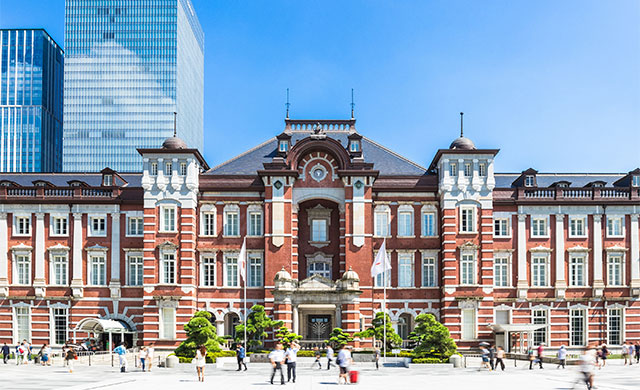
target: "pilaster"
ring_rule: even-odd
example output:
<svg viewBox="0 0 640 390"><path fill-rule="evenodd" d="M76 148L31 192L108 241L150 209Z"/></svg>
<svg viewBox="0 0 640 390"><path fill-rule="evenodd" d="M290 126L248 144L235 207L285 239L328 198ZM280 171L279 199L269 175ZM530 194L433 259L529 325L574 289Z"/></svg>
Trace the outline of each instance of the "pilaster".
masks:
<svg viewBox="0 0 640 390"><path fill-rule="evenodd" d="M72 260L72 278L71 285L73 297L77 298L83 296L83 236L82 221L83 213L73 213L73 237Z"/></svg>
<svg viewBox="0 0 640 390"><path fill-rule="evenodd" d="M564 236L565 232L564 227L564 214L555 214L555 245L556 249L555 268L556 272L555 291L556 298L564 298L567 286L567 283L565 273L565 245Z"/></svg>
<svg viewBox="0 0 640 390"><path fill-rule="evenodd" d="M602 215L598 214L593 216L593 246L594 270L593 295L600 298L603 294L605 285L603 279L603 258L602 235L601 220L602 222Z"/></svg>
<svg viewBox="0 0 640 390"><path fill-rule="evenodd" d="M120 290L120 260L121 256L120 245L120 214L119 211L111 214L112 221L111 226L111 277L109 286L111 298L116 299L120 298L121 291Z"/></svg>
<svg viewBox="0 0 640 390"><path fill-rule="evenodd" d="M45 234L44 213L36 213L36 230L35 228L36 237L34 251L35 265L34 269L35 273L33 284L36 296L41 298L45 296L45 288L46 284L45 275L45 260L44 256L45 252Z"/></svg>
<svg viewBox="0 0 640 390"><path fill-rule="evenodd" d="M8 271L8 234L7 213L2 212L0 215L0 297L4 297L8 296L9 292Z"/></svg>
<svg viewBox="0 0 640 390"><path fill-rule="evenodd" d="M526 222L527 216L524 214L518 214L518 222L517 233L518 237L517 242L517 297L523 299L527 297L528 286L526 268L527 251L526 242Z"/></svg>
<svg viewBox="0 0 640 390"><path fill-rule="evenodd" d="M632 214L630 217L630 245L631 267L631 294L636 297L640 296L640 247L639 214Z"/></svg>

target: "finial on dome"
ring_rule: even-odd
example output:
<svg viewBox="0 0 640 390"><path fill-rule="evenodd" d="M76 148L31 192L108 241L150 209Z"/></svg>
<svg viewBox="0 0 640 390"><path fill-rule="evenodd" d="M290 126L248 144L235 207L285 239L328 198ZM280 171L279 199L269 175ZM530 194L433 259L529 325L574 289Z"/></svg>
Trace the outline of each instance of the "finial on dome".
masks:
<svg viewBox="0 0 640 390"><path fill-rule="evenodd" d="M287 88L286 91L286 105L285 103L286 109L286 119L289 119L289 109L290 105L289 100L289 88Z"/></svg>
<svg viewBox="0 0 640 390"><path fill-rule="evenodd" d="M174 112L174 131L173 136L174 138L177 137L177 112Z"/></svg>
<svg viewBox="0 0 640 390"><path fill-rule="evenodd" d="M463 137L463 117L464 113L462 112L460 112L460 137Z"/></svg>
<svg viewBox="0 0 640 390"><path fill-rule="evenodd" d="M354 90L352 87L351 92L351 119L354 119L354 109L355 105L354 100Z"/></svg>
<svg viewBox="0 0 640 390"><path fill-rule="evenodd" d="M460 111L460 137L454 140L450 145L449 149L468 150L472 150L476 149L474 143L468 138L464 137L463 128L463 117L464 113Z"/></svg>

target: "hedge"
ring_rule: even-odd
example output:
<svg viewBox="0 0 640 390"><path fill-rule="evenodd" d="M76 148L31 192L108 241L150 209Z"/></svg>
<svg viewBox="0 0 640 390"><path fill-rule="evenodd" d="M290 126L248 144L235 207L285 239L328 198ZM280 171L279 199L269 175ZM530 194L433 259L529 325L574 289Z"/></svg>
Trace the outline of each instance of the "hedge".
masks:
<svg viewBox="0 0 640 390"><path fill-rule="evenodd" d="M411 363L418 364L439 364L446 363L448 362L438 358L414 358Z"/></svg>

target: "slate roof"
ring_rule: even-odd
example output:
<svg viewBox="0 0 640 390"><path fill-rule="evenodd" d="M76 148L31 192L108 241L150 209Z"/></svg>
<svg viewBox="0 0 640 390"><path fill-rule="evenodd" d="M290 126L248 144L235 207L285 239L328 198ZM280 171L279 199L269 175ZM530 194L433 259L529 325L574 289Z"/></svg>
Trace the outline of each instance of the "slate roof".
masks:
<svg viewBox="0 0 640 390"><path fill-rule="evenodd" d="M373 168L380 171L380 175L397 176L414 176L423 175L427 172L425 168L411 161L363 136L362 143L362 149L364 161L375 164ZM211 175L255 175L257 171L263 169L263 163L270 162L276 153L277 139L274 137L240 155L209 170L204 174ZM348 141L349 131L326 131L327 136L339 141L346 148ZM299 141L311 134L311 131L292 131L292 147Z"/></svg>
<svg viewBox="0 0 640 390"><path fill-rule="evenodd" d="M613 187L615 182L628 174L624 173L617 174L589 173L536 173L537 188L542 188L549 187L553 184L560 181L566 181L571 183L569 187L584 187L591 182L600 181L606 182L605 187ZM522 173L495 173L496 188L511 188L513 183Z"/></svg>
<svg viewBox="0 0 640 390"><path fill-rule="evenodd" d="M102 174L98 172L96 173L0 173L0 181L7 180L17 183L18 185L27 187L32 186L34 181L41 180L47 181L58 187L69 187L68 181L75 180L81 181L92 187L97 187L101 186L102 180ZM141 187L142 173L118 173L118 175L128 182L127 187Z"/></svg>

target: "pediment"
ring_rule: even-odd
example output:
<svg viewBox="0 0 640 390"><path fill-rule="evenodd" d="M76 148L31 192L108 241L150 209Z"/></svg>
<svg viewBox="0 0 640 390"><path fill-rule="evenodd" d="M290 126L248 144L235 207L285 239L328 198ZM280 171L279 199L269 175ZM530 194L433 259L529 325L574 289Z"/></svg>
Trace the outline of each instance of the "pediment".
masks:
<svg viewBox="0 0 640 390"><path fill-rule="evenodd" d="M322 290L335 290L336 286L335 282L319 275L314 275L310 277L303 280L299 282L298 287L299 290L315 290L313 291Z"/></svg>

